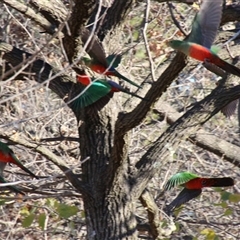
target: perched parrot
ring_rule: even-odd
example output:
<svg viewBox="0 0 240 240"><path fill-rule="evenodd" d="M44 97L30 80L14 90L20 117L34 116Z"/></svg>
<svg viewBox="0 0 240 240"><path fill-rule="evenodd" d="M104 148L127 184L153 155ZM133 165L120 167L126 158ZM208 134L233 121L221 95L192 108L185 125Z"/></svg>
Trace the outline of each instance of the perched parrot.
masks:
<svg viewBox="0 0 240 240"><path fill-rule="evenodd" d="M3 163L11 163L15 164L30 175L35 178L39 178L34 174L30 171L30 170L23 166L23 165L17 158L14 154L12 150L9 148L7 144L0 141L0 162Z"/></svg>
<svg viewBox="0 0 240 240"><path fill-rule="evenodd" d="M111 98L113 93L121 91L141 99L145 101L145 99L129 91L121 86L115 82L110 80L101 79L95 80L86 75L77 75L77 80L84 85L87 86L91 84L89 88L78 98L75 100L75 104L76 104L78 108L83 108L92 104L104 97L110 94L109 98Z"/></svg>
<svg viewBox="0 0 240 240"><path fill-rule="evenodd" d="M188 36L185 41L175 40L168 41L168 45L177 50L182 52L188 56L203 62L207 61L221 68L227 72L231 73L235 75L240 76L240 69L232 65L218 57L216 53L216 49L212 48L211 47L215 37L220 24L222 13L222 4L223 0L203 0L200 10L196 15L193 21L191 33Z"/></svg>
<svg viewBox="0 0 240 240"><path fill-rule="evenodd" d="M129 79L122 75L115 69L119 64L121 60L121 56L119 55L109 55L107 58L104 49L101 42L100 41L97 36L93 34L91 40L86 49L86 53L87 52L91 58L91 59L84 57L80 60L87 66L92 70L98 73L100 73L109 76L115 76L122 79L135 86L140 88L141 86L135 83ZM81 35L82 33L81 38L83 43L86 44L88 40L91 36L91 32L87 29L83 29Z"/></svg>
<svg viewBox="0 0 240 240"><path fill-rule="evenodd" d="M200 177L195 174L188 172L181 172L172 176L167 182L164 188L166 190L164 191L169 190L174 187L180 185L184 187L184 188L174 200L168 205L167 206L167 213L170 213L169 214L176 208L192 199L197 197L201 194L202 190L202 188L207 187L225 187L232 186L234 185L234 181L233 179L229 177L217 178L204 178Z"/></svg>

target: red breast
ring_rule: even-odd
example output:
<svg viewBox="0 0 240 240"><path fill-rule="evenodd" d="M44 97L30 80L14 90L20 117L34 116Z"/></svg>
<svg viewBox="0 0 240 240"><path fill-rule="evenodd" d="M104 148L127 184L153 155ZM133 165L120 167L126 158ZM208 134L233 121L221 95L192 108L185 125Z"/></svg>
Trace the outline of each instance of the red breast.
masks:
<svg viewBox="0 0 240 240"><path fill-rule="evenodd" d="M77 80L81 83L86 86L90 84L91 82L91 80L89 76L85 75L77 75Z"/></svg>
<svg viewBox="0 0 240 240"><path fill-rule="evenodd" d="M189 56L191 56L191 57L200 61L204 61L205 59L209 59L211 63L211 59L213 58L213 55L209 49L198 44L192 44L189 51Z"/></svg>
<svg viewBox="0 0 240 240"><path fill-rule="evenodd" d="M0 152L0 160L1 162L10 163L15 163L15 162L10 154L5 154L2 152Z"/></svg>

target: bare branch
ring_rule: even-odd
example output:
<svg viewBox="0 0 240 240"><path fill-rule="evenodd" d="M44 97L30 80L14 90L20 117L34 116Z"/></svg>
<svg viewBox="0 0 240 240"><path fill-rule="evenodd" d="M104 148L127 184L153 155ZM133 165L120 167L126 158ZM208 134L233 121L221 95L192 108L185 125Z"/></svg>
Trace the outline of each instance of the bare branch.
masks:
<svg viewBox="0 0 240 240"><path fill-rule="evenodd" d="M143 120L153 104L158 100L166 89L171 83L178 75L186 65L185 61L186 57L182 53L178 52L170 64L167 68L161 75L157 81L152 84L152 86L145 97L148 101L141 101L141 103L131 112L120 116L116 124L116 128L119 132L119 135L123 135L128 131L136 126Z"/></svg>
<svg viewBox="0 0 240 240"><path fill-rule="evenodd" d="M201 129L194 134L194 136L190 136L190 137L186 139L192 142L198 146L209 151L230 162L234 165L240 167L240 158L239 154L240 150L240 147L228 142L223 139L218 139L220 138L213 135L213 134L208 132ZM179 113L172 107L167 103L165 102L161 102L161 104L158 104L157 109L154 109L154 112L162 114L164 114L168 123L168 124L172 125L179 117L180 119L181 114Z"/></svg>
<svg viewBox="0 0 240 240"><path fill-rule="evenodd" d="M136 165L138 171L135 175L132 181L136 183L134 187L138 197L141 193L141 190L145 189L146 184L154 175L158 170L160 165L164 164L167 159L169 153L169 149L173 149L176 148L179 142L195 133L198 128L207 121L225 106L232 101L240 97L240 86L238 86L227 89L219 86L215 89L206 97L201 101L199 102L181 117L161 135L148 151L143 156Z"/></svg>
<svg viewBox="0 0 240 240"><path fill-rule="evenodd" d="M76 93L75 97L81 90L80 85L72 82L74 81L69 75L61 73L58 69L53 68L47 63L39 59L33 61L30 65L26 67L27 71L36 73L33 76L37 82L42 83L49 83L49 88L57 94L67 103ZM16 69L20 67L32 57L32 55L24 51L18 49L6 43L0 41L0 52L3 54L3 58L13 66L17 66Z"/></svg>
<svg viewBox="0 0 240 240"><path fill-rule="evenodd" d="M34 149L34 150L42 155L59 167L65 174L67 178L76 189L82 193L89 195L90 195L89 189L87 189L71 170L70 170L65 162L45 147L37 144L31 143L24 139L23 137L15 136L14 135L10 137L3 134L2 133L2 137L6 137L13 142L17 144L19 144L26 147L30 149Z"/></svg>
<svg viewBox="0 0 240 240"><path fill-rule="evenodd" d="M57 26L65 20L66 20L68 14L67 9L66 9L64 4L60 1L46 0L42 1L34 0L30 0L29 3L39 12L45 17L48 21Z"/></svg>
<svg viewBox="0 0 240 240"><path fill-rule="evenodd" d="M147 210L150 227L151 233L155 240L159 235L159 231L160 223L159 219L160 219L159 215L159 211L158 207L154 201L153 197L151 195L147 189L145 189L141 195L140 198L140 200L142 204L146 209Z"/></svg>
<svg viewBox="0 0 240 240"><path fill-rule="evenodd" d="M36 22L37 24L50 33L53 34L55 31L56 30L54 25L43 17L35 12L35 11L28 6L27 6L16 0L2 0L0 1L20 12L26 16L30 19Z"/></svg>

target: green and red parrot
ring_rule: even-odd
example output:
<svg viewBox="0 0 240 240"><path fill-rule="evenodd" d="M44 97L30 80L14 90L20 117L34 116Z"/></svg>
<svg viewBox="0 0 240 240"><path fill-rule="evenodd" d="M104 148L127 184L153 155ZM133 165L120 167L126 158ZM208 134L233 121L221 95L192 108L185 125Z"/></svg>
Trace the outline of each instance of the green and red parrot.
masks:
<svg viewBox="0 0 240 240"><path fill-rule="evenodd" d="M164 188L165 191L169 190L174 187L179 185L184 187L184 188L174 200L168 205L167 206L167 213L170 215L173 210L183 204L189 201L194 198L198 197L201 193L203 188L206 187L227 187L232 186L234 185L234 181L233 179L229 177L217 178L206 178L200 177L195 174L188 172L181 172L172 176L167 182Z"/></svg>
<svg viewBox="0 0 240 240"><path fill-rule="evenodd" d="M220 24L222 13L222 6L223 0L217 0L211 1L207 0L203 0L200 10L196 15L193 21L192 29L186 40L182 41L178 40L172 40L168 42L168 45L177 50L182 52L188 56L203 62L208 62L217 66L225 71L235 75L240 76L240 69L233 65L223 60L217 56L216 51L213 47L211 48L218 29Z"/></svg>
<svg viewBox="0 0 240 240"><path fill-rule="evenodd" d="M92 70L98 73L103 74L107 76L115 76L126 81L131 84L135 86L140 88L141 86L135 83L129 79L122 75L115 69L119 64L121 60L121 56L119 55L109 55L107 58L102 44L98 38L95 34L91 34L90 30L84 29L83 28L81 38L83 43L86 44L88 41L90 37L92 38L91 39L86 49L86 51L92 59L84 57L80 60Z"/></svg>
<svg viewBox="0 0 240 240"><path fill-rule="evenodd" d="M86 75L78 75L77 78L78 81L85 86L87 86L86 90L84 89L82 95L74 101L74 105L78 108L83 108L88 106L96 102L102 98L106 96L110 99L115 92L119 92L121 91L136 97L143 100L145 99L141 97L136 94L133 93L124 88L115 82L110 80L100 79L95 80Z"/></svg>
<svg viewBox="0 0 240 240"><path fill-rule="evenodd" d="M23 170L33 177L36 178L38 178L38 176L37 176L24 166L17 158L14 154L12 150L12 149L9 148L7 144L0 141L0 162L3 163L8 164L6 163L14 164L18 166Z"/></svg>
<svg viewBox="0 0 240 240"><path fill-rule="evenodd" d="M119 73L115 68L116 62L115 64L114 59L112 63L111 62L107 57L105 63L99 62L97 60L88 58L86 57L84 57L81 59L84 64L92 70L100 74L103 74L107 76L115 76L137 87L141 88L141 86L135 83L129 79ZM114 55L110 55L111 57Z"/></svg>

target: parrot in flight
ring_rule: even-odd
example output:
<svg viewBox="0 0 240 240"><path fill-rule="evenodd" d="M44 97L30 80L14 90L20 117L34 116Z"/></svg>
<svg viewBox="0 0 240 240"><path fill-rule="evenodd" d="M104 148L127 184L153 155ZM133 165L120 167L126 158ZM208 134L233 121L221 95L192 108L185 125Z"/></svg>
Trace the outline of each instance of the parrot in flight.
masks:
<svg viewBox="0 0 240 240"><path fill-rule="evenodd" d="M235 75L240 76L240 69L233 65L223 60L217 56L216 52L216 48L213 47L211 48L213 42L220 24L222 13L222 6L223 0L203 0L200 10L195 16L194 21L193 19L192 29L190 33L184 41L176 40L172 40L167 43L168 45L176 50L183 52L186 55L203 62L208 62L217 66L225 71Z"/></svg>
<svg viewBox="0 0 240 240"><path fill-rule="evenodd" d="M84 64L92 70L100 74L103 74L107 76L115 76L126 81L131 84L139 88L141 88L141 86L135 83L129 79L122 75L115 69L114 65L116 64L114 60L113 59L113 63L107 58L105 62L106 63L101 63L94 59L86 58L88 57L84 57L81 59ZM108 56L111 57L115 55L113 55Z"/></svg>
<svg viewBox="0 0 240 240"><path fill-rule="evenodd" d="M188 172L181 172L172 176L167 182L164 187L165 191L169 190L174 187L179 185L184 187L184 188L174 200L166 207L168 215L176 208L192 199L197 197L201 194L202 190L202 188L207 187L225 187L232 186L234 185L234 181L233 179L229 177L217 178L206 178L200 177L195 174Z"/></svg>
<svg viewBox="0 0 240 240"><path fill-rule="evenodd" d="M6 165L6 163L4 162L0 162L0 183L7 183L7 182L3 177L3 172ZM18 194L26 195L24 194L26 193L24 193L17 188L18 187L12 186L6 186L8 189Z"/></svg>
<svg viewBox="0 0 240 240"><path fill-rule="evenodd" d="M0 141L0 162L3 163L8 164L6 163L11 163L16 165L33 177L38 179L38 176L37 176L24 166L17 158L14 154L12 150L12 149L9 148L7 144Z"/></svg>
<svg viewBox="0 0 240 240"><path fill-rule="evenodd" d="M119 55L109 55L107 58L102 44L96 35L93 34L92 38L86 49L86 51L89 55L92 58L83 57L81 60L84 64L92 70L98 73L103 74L107 76L115 76L126 81L131 84L139 88L141 88L141 86L135 83L129 79L122 75L115 69L119 64L121 60L121 56ZM88 40L91 35L91 32L87 29L83 29L82 31L81 38L83 43L85 44Z"/></svg>
<svg viewBox="0 0 240 240"><path fill-rule="evenodd" d="M145 99L129 91L121 86L115 82L110 80L100 79L97 80L93 79L86 75L77 75L77 79L82 85L86 86L90 85L88 89L78 98L76 99L74 104L79 108L83 108L92 104L96 102L107 95L109 100L112 97L114 92L117 92L121 91L136 97L140 99L145 100Z"/></svg>

